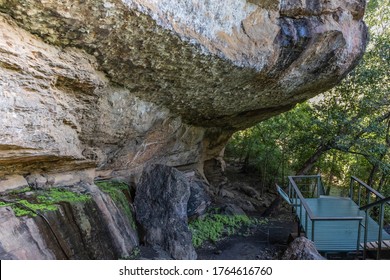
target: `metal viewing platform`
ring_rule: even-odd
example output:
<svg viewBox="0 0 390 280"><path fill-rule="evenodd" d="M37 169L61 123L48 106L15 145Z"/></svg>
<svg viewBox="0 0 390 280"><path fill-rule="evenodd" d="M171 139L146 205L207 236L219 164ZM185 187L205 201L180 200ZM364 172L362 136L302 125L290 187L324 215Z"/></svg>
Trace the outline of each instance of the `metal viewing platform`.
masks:
<svg viewBox="0 0 390 280"><path fill-rule="evenodd" d="M306 237L313 241L318 251L322 253L358 252L363 250L363 258L366 257L367 251L375 249L377 258L380 258L381 251L386 250L390 250L390 236L384 229L385 208L390 206L390 197L386 198L356 177L351 177L349 193L347 197L324 195L326 194L320 175L310 175L308 176L289 176L288 193L284 192L278 185L277 187L279 194L290 204L298 219L299 223L299 234L303 231Z"/></svg>

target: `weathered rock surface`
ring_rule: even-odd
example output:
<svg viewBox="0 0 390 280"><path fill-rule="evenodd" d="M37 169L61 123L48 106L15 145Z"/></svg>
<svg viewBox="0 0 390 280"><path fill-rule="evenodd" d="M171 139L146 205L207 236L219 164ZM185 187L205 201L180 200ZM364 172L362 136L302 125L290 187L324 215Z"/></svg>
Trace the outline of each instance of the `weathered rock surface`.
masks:
<svg viewBox="0 0 390 280"><path fill-rule="evenodd" d="M292 241L282 257L282 259L287 260L324 260L325 258L320 255L316 249L314 243L306 238L304 237L299 237Z"/></svg>
<svg viewBox="0 0 390 280"><path fill-rule="evenodd" d="M32 217L25 216L21 217L16 217L11 207L0 207L0 259L116 259L130 256L133 250L138 244L138 236L136 230L132 225L130 218L114 203L110 197L103 193L94 185L77 187L88 191L92 198L89 202L61 203L57 211L48 211L43 213L45 219L40 216Z"/></svg>
<svg viewBox="0 0 390 280"><path fill-rule="evenodd" d="M208 1L100 0L76 1L0 0L0 112L2 116L0 123L0 175L58 172L94 167L99 170L98 176L138 176L144 165L158 163L176 166L197 166L201 169L203 161L218 156L232 132L291 108L294 104L332 87L355 65L362 54L366 44L366 29L362 19L364 11L364 0L303 1L295 0L253 1Z"/></svg>
<svg viewBox="0 0 390 280"><path fill-rule="evenodd" d="M126 86L131 92L145 100L167 107L190 123L203 126L244 127L290 107L295 103L334 86L340 79L356 62L365 47L366 33L362 20L365 0L340 0L326 1L318 0L307 2L296 0L252 1L201 1L109 0L75 2L71 1L1 0L0 9L12 16L25 28L55 45L74 46L85 50L96 57L100 68L107 73L112 81Z"/></svg>
<svg viewBox="0 0 390 280"><path fill-rule="evenodd" d="M134 203L136 210L136 218L143 228L145 233L144 240L147 244L154 246L156 245L166 250L176 259L196 259L197 255L192 244L192 235L188 227L187 220L187 206L190 195L190 183L183 173L174 168L162 165L152 165L145 170L142 175L136 193Z"/></svg>
<svg viewBox="0 0 390 280"><path fill-rule="evenodd" d="M110 171L126 170L120 176L132 170L136 173L141 171L144 164L158 161L165 164L178 165L195 164L201 156L200 149L205 129L183 124L180 117L174 117L165 109L141 100L123 88L109 86L107 80L102 73L94 70L95 59L76 49L62 49L46 44L19 28L7 17L0 16L0 98L1 127L0 144L0 175L17 173L21 174L57 172L64 172L92 167L109 170L104 175L111 175Z"/></svg>
<svg viewBox="0 0 390 280"><path fill-rule="evenodd" d="M197 177L193 171L193 174L186 174L190 185L190 194L187 205L187 215L189 218L194 217L198 217L206 213L207 208L211 203L211 199L210 197L207 183L204 181L199 179L199 175Z"/></svg>

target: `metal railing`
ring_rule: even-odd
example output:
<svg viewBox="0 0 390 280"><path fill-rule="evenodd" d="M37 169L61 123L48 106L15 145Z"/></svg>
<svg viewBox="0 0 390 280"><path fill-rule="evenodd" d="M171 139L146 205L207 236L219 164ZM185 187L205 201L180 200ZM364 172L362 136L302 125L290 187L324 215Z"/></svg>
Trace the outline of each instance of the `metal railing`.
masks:
<svg viewBox="0 0 390 280"><path fill-rule="evenodd" d="M295 181L295 179L306 179L310 178L316 180L316 191L317 197L325 193L325 191L321 179L321 175L305 175L301 176L289 176L289 195L292 200L293 204L293 209L296 212L299 219L299 223L301 223L303 216L303 208L305 209L304 213L305 217L305 225L302 225L305 231L306 237L310 239L311 241L315 242L315 224L325 221L358 221L357 229L359 234L360 224L364 217L356 216L345 216L341 217L325 216L316 216L312 211L305 198L302 194ZM308 222L309 218L311 222L311 236L307 236L308 232ZM360 237L358 233L357 245L356 250L358 251L360 247Z"/></svg>
<svg viewBox="0 0 390 280"><path fill-rule="evenodd" d="M370 203L371 203L371 198L375 197L377 199L384 199L385 197L377 191L358 178L354 176L351 176L350 187L349 196L352 200L356 202L359 207L362 207ZM354 183L357 183L358 189L357 187L356 193L354 187L357 185ZM357 198L355 200L355 194L357 194Z"/></svg>
<svg viewBox="0 0 390 280"><path fill-rule="evenodd" d="M301 193L305 192L306 193L306 197L315 198L325 194L325 190L322 181L321 175L320 174L316 175L301 175L289 176L289 178L292 178L297 185L297 181L300 181L300 189ZM304 191L301 189L305 188L306 190Z"/></svg>
<svg viewBox="0 0 390 280"><path fill-rule="evenodd" d="M378 245L376 255L377 259L380 259L382 248L383 234L384 222L385 206L390 204L390 197L385 198L384 196L374 189L356 177L352 176L350 186L350 192L349 197L353 200L358 204L360 210L365 212L364 226L361 222L359 225L359 234L362 226L364 229L363 254L363 258L366 258L367 252L368 223L369 217L371 217L370 212L374 207L379 207L378 224L379 225L378 232ZM353 189L356 185L358 186L357 190ZM357 197L355 201L355 195L357 192ZM371 202L374 198L376 201Z"/></svg>

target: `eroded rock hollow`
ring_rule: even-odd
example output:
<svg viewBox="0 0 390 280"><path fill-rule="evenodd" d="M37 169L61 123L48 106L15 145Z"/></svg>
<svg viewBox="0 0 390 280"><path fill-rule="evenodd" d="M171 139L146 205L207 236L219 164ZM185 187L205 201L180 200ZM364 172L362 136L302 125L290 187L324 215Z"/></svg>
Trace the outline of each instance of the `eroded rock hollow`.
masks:
<svg viewBox="0 0 390 280"><path fill-rule="evenodd" d="M224 1L126 0L49 1L38 0L0 0L0 192L25 185L66 186L82 183L92 184L95 178L117 178L136 183L144 168L152 164L163 164L185 170L197 170L202 174L205 161L221 156L224 146L232 133L291 108L296 104L333 87L355 66L363 54L366 43L366 27L362 19L365 7L365 0L228 0Z"/></svg>

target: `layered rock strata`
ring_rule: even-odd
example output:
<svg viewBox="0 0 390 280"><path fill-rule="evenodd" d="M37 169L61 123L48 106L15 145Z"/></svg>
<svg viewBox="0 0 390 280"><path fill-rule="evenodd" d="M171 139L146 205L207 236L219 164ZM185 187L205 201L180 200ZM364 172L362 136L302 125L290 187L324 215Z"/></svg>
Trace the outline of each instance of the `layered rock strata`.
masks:
<svg viewBox="0 0 390 280"><path fill-rule="evenodd" d="M144 163L155 162L176 166L198 164L218 155L232 132L246 127L290 108L295 104L332 87L356 65L364 50L366 39L366 28L362 19L365 4L363 0L303 1L298 0L252 1L182 1L124 0L74 1L0 0L1 17L0 64L1 104L0 173L26 173L36 170L64 170L94 167L104 170L141 171Z"/></svg>

